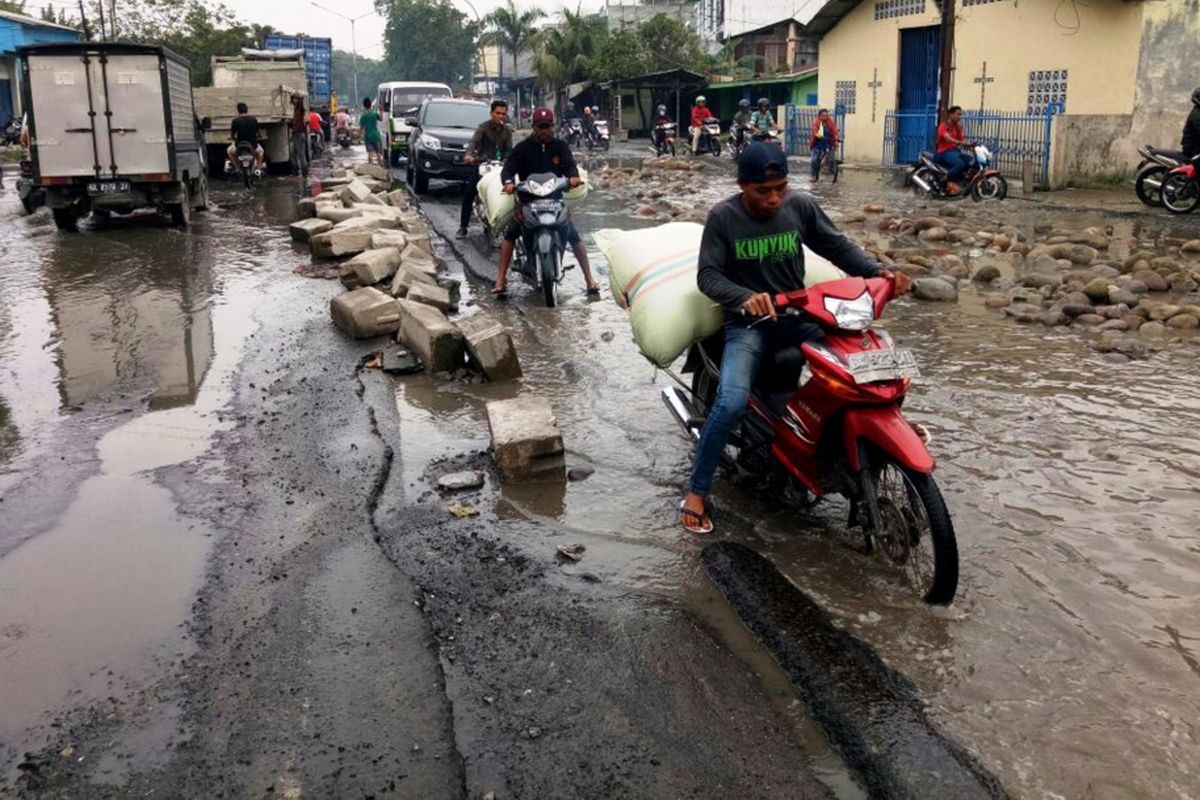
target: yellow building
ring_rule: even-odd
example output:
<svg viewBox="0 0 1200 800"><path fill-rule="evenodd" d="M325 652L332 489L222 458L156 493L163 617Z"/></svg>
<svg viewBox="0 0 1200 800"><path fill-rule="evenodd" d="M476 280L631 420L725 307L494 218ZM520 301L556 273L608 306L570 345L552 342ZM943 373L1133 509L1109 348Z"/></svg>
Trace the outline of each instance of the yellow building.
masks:
<svg viewBox="0 0 1200 800"><path fill-rule="evenodd" d="M914 143L928 127L919 117L924 110L948 105L1025 116L1044 116L1050 104L1061 104L1062 114L1053 116L1048 141L1034 142L1023 160L1044 144L1050 185L1131 169L1137 162L1136 146L1145 142L1177 146L1191 91L1200 81L1194 69L1200 55L1200 18L1193 0L1092 0L1086 4L1060 0L956 0L950 96L945 104L938 97L943 29L940 4L934 0L832 0L811 19L805 33L820 36L819 102L826 106L843 105L846 112L846 159L900 164L913 158ZM890 125L887 112L901 112Z"/></svg>

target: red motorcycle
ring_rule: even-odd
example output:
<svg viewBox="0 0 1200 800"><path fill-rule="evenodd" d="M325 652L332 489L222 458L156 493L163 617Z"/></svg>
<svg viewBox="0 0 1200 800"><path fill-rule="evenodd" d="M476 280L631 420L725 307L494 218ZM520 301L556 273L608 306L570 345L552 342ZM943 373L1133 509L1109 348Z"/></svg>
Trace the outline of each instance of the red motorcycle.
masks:
<svg viewBox="0 0 1200 800"><path fill-rule="evenodd" d="M927 604L949 604L956 594L958 575L957 545L950 515L932 475L935 463L926 446L931 436L921 425L906 421L900 409L917 366L911 351L895 348L889 333L870 328L894 295L894 282L887 278L846 278L775 296L774 303L781 314L802 315L825 329L825 338L768 354L756 380L747 415L731 437L721 464L767 479L777 489L800 487L815 499L834 492L850 500L848 528L861 527L868 554L877 547L891 563L899 567ZM667 408L695 441L717 393L723 334L717 334L691 348L683 372L692 372L691 401L676 387L662 390Z"/></svg>
<svg viewBox="0 0 1200 800"><path fill-rule="evenodd" d="M1200 156L1196 156L1186 163L1169 170L1162 184L1161 192L1162 204L1169 211L1176 214L1185 214L1190 213L1200 206L1200 179L1198 175L1197 165L1200 160Z"/></svg>

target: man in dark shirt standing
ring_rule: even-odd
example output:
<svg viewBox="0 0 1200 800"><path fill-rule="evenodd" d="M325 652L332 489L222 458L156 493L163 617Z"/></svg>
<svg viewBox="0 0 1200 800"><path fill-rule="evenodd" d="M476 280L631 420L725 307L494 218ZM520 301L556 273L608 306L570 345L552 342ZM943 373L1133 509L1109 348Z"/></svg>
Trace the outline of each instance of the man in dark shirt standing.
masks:
<svg viewBox="0 0 1200 800"><path fill-rule="evenodd" d="M1193 107L1186 120L1181 139L1181 149L1188 160L1200 154L1200 87L1193 90L1191 97Z"/></svg>
<svg viewBox="0 0 1200 800"><path fill-rule="evenodd" d="M504 191L509 194L515 193L516 178L525 179L532 175L546 173L569 178L572 188L580 184L579 172L567 143L554 137L554 114L549 108L536 108L532 116L533 134L514 147L507 159L501 173ZM498 278L491 291L498 295L506 293L506 278L521 228L516 217L505 230L500 246ZM568 222L568 241L583 273L589 297L599 297L599 287L592 277L587 251L573 223Z"/></svg>
<svg viewBox="0 0 1200 800"><path fill-rule="evenodd" d="M259 124L256 118L248 114L248 106L244 103L237 103L238 116L233 119L231 125L231 143L227 150L227 154L231 167L236 169L238 144L244 142L250 144L254 149L257 174L262 175L264 156L264 150L258 140L259 134Z"/></svg>
<svg viewBox="0 0 1200 800"><path fill-rule="evenodd" d="M506 123L508 105L506 101L498 99L491 103L489 119L479 125L466 149L464 163L473 166L480 162L505 160L512 151L512 134ZM471 178L464 183L460 217L460 227L457 233L458 239L467 236L470 219L480 175L476 171Z"/></svg>
<svg viewBox="0 0 1200 800"><path fill-rule="evenodd" d="M805 272L803 244L851 275L871 277L885 274L881 267L840 232L810 196L788 191L788 163L781 148L764 142L751 142L738 159L738 182L741 192L715 205L708 215L701 243L697 279L700 290L725 309L725 341L718 392L700 437L688 493L681 507L683 528L695 534L708 533L714 529L706 508L706 498L731 431L740 423L748 403L750 390L763 357L769 351L821 337L824 333L818 325L794 317L778 317L771 298L775 294L803 289ZM898 294L909 290L910 280L900 272L893 276Z"/></svg>

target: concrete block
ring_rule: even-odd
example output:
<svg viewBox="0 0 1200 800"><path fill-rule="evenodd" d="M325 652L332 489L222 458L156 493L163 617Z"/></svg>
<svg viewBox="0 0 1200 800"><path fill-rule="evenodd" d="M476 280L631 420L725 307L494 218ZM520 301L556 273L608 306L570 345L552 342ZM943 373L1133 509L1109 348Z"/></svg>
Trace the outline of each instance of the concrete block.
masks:
<svg viewBox="0 0 1200 800"><path fill-rule="evenodd" d="M458 327L464 336L467 350L471 358L489 380L498 381L518 378L523 374L516 351L510 335L500 322L488 314L480 313L458 322Z"/></svg>
<svg viewBox="0 0 1200 800"><path fill-rule="evenodd" d="M417 281L412 284L404 297L409 301L422 303L433 307L443 312L448 312L457 307L451 301L449 294L446 290L436 284L427 283L423 281Z"/></svg>
<svg viewBox="0 0 1200 800"><path fill-rule="evenodd" d="M563 440L553 411L548 401L533 397L520 397L489 402L486 407L494 455L502 482L548 482L565 480L565 460Z"/></svg>
<svg viewBox="0 0 1200 800"><path fill-rule="evenodd" d="M338 230L330 230L312 237L309 242L311 251L315 258L335 258L354 255L368 249L373 231L368 228L349 228Z"/></svg>
<svg viewBox="0 0 1200 800"><path fill-rule="evenodd" d="M312 237L326 232L334 227L333 223L327 220L315 218L308 218L289 224L289 233L292 239L299 242L308 242Z"/></svg>
<svg viewBox="0 0 1200 800"><path fill-rule="evenodd" d="M390 181L390 174L386 168L376 164L358 163L353 166L354 172L359 176L365 176L382 181Z"/></svg>
<svg viewBox="0 0 1200 800"><path fill-rule="evenodd" d="M362 178L361 181L368 189L373 194L386 191L390 189L390 182L366 178Z"/></svg>
<svg viewBox="0 0 1200 800"><path fill-rule="evenodd" d="M447 291L452 303L457 306L461 299L461 282L457 279L439 275L436 279L438 285Z"/></svg>
<svg viewBox="0 0 1200 800"><path fill-rule="evenodd" d="M354 229L375 230L396 228L396 220L388 216L369 214L363 214L335 224L334 230Z"/></svg>
<svg viewBox="0 0 1200 800"><path fill-rule="evenodd" d="M430 235L431 229L427 221L420 215L414 212L406 212L402 214L401 222L401 226L407 233Z"/></svg>
<svg viewBox="0 0 1200 800"><path fill-rule="evenodd" d="M357 203L361 203L372 193L370 188L362 181L358 179L354 179L347 184L339 193L342 200L347 206Z"/></svg>
<svg viewBox="0 0 1200 800"><path fill-rule="evenodd" d="M352 289L361 286L372 286L392 276L400 264L400 253L394 248L366 250L340 265L339 276L343 285Z"/></svg>
<svg viewBox="0 0 1200 800"><path fill-rule="evenodd" d="M405 297L413 286L418 283L424 283L436 286L436 278L412 266L402 263L395 273L390 288L391 294L395 297Z"/></svg>
<svg viewBox="0 0 1200 800"><path fill-rule="evenodd" d="M319 203L327 202L342 205L339 191L326 190L314 196L314 200Z"/></svg>
<svg viewBox="0 0 1200 800"><path fill-rule="evenodd" d="M406 300L396 300L402 311L398 336L399 341L418 355L430 372L455 370L464 363L465 353L463 336L454 324L450 322L442 312L431 306Z"/></svg>
<svg viewBox="0 0 1200 800"><path fill-rule="evenodd" d="M407 243L407 236L402 231L393 229L382 229L374 231L371 238L371 248L376 249L388 247L397 249L398 253L402 251Z"/></svg>
<svg viewBox="0 0 1200 800"><path fill-rule="evenodd" d="M432 260L434 253L432 242L428 234L413 233L408 232L408 245L405 250L416 250L423 251L426 256ZM415 254L407 257L416 258Z"/></svg>
<svg viewBox="0 0 1200 800"><path fill-rule="evenodd" d="M321 204L317 211L317 217L331 221L336 224L355 217L361 216L364 212L359 208L347 208L331 205L333 204Z"/></svg>
<svg viewBox="0 0 1200 800"><path fill-rule="evenodd" d="M312 197L306 197L300 199L297 203L297 208L298 218L302 219L313 218L316 214L316 210L317 200Z"/></svg>
<svg viewBox="0 0 1200 800"><path fill-rule="evenodd" d="M331 315L338 328L354 338L369 338L392 333L400 329L402 312L398 301L379 290L372 287L363 287L339 295L331 299Z"/></svg>
<svg viewBox="0 0 1200 800"><path fill-rule="evenodd" d="M409 204L408 194L402 189L399 189L388 192L386 196L390 205L399 209L407 209Z"/></svg>
<svg viewBox="0 0 1200 800"><path fill-rule="evenodd" d="M382 206L389 205L381 196L382 192L379 193L371 194L361 203L364 205L371 205Z"/></svg>
<svg viewBox="0 0 1200 800"><path fill-rule="evenodd" d="M437 275L438 269L437 259L424 249L419 241L413 241L411 236L407 236L408 241L401 252L402 263L413 267L433 277Z"/></svg>

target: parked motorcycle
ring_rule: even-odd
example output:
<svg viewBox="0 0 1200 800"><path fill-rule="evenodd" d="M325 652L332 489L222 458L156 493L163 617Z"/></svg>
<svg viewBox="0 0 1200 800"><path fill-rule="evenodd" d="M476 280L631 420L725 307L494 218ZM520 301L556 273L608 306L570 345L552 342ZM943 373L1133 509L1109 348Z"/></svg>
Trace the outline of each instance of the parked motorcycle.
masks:
<svg viewBox="0 0 1200 800"><path fill-rule="evenodd" d="M578 118L571 118L564 121L560 134L571 148L579 148L583 139L583 129L581 120Z"/></svg>
<svg viewBox="0 0 1200 800"><path fill-rule="evenodd" d="M33 162L27 159L20 162L20 174L16 182L17 193L26 214L31 214L46 203L45 190L34 183Z"/></svg>
<svg viewBox="0 0 1200 800"><path fill-rule="evenodd" d="M548 307L556 306L559 285L564 274L563 257L566 248L569 216L564 196L570 186L568 179L549 173L530 175L516 186L519 212L518 220L522 227L522 235L518 240L513 263L514 269L535 289L541 291Z"/></svg>
<svg viewBox="0 0 1200 800"><path fill-rule="evenodd" d="M1168 172L1186 161L1182 151L1162 149L1146 145L1137 150L1143 158L1136 171L1135 191L1140 201L1153 208L1162 205L1161 187Z"/></svg>
<svg viewBox="0 0 1200 800"><path fill-rule="evenodd" d="M972 159L971 165L957 180L963 188L959 194L950 194L946 180L947 170L934 160L934 153L927 151L922 152L916 165L909 172L905 181L920 194L941 198L957 198L969 196L976 201L988 199L1001 200L1006 197L1008 189L1006 180L997 169L990 167L992 156L991 151L983 145L976 145L967 153Z"/></svg>
<svg viewBox="0 0 1200 800"><path fill-rule="evenodd" d="M1200 177L1198 177L1198 165L1200 165L1200 156L1196 156L1189 161L1170 170L1165 177L1161 190L1162 204L1170 212L1176 214L1185 214L1190 213L1200 206Z"/></svg>
<svg viewBox="0 0 1200 800"><path fill-rule="evenodd" d="M707 152L719 157L721 153L720 132L720 121L712 116L705 120L701 130L698 151L692 155L699 155ZM690 149L692 138L695 134L695 128L690 127L688 145Z"/></svg>
<svg viewBox="0 0 1200 800"><path fill-rule="evenodd" d="M608 121L601 119L595 119L593 123L593 129L585 136L584 141L586 146L589 150L597 148L607 151L610 146L610 135Z"/></svg>
<svg viewBox="0 0 1200 800"><path fill-rule="evenodd" d="M815 498L836 492L850 501L848 528L862 527L867 553L879 549L890 563L902 569L907 579L928 604L949 604L956 594L959 556L950 515L932 475L935 463L927 448L931 436L921 425L905 420L900 407L918 366L910 350L895 348L889 333L871 327L894 295L894 282L886 278L848 278L774 296L775 306L782 314L800 316L823 327L826 337L768 355L754 385L746 417L731 437L721 464L767 480L781 495L798 488ZM692 372L691 402L680 388L668 387L661 392L667 408L693 440L697 440L717 392L723 333L691 348L683 372Z"/></svg>
<svg viewBox="0 0 1200 800"><path fill-rule="evenodd" d="M673 121L656 125L653 131L651 152L659 156L668 154L676 156L676 140L677 126Z"/></svg>

